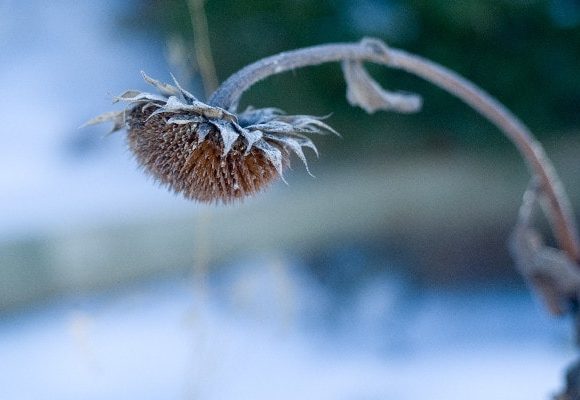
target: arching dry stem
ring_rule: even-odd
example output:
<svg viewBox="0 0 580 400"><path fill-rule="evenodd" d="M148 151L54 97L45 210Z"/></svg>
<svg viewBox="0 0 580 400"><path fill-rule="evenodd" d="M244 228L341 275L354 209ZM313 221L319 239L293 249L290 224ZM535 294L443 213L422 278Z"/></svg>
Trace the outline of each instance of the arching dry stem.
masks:
<svg viewBox="0 0 580 400"><path fill-rule="evenodd" d="M365 39L359 43L341 43L316 46L282 53L261 60L247 66L233 75L216 90L209 100L211 106L220 107L234 113L237 108L241 95L254 84L272 75L307 66L311 66L329 62L342 62L348 82L347 63L371 62L406 71L430 82L462 100L501 130L515 145L526 162L534 178L538 182L543 201L543 206L559 246L576 263L580 263L580 247L574 217L565 191L551 163L541 146L522 122L496 100L484 91L455 73L446 68L421 57L400 50L387 47L382 41L375 39ZM417 96L402 97L403 109L413 110L417 108ZM352 104L362 105L367 111L377 109L353 100L349 97ZM383 91L372 95L385 98L394 94ZM385 103L382 108L398 108L384 99ZM368 84L370 78L362 76L363 82Z"/></svg>

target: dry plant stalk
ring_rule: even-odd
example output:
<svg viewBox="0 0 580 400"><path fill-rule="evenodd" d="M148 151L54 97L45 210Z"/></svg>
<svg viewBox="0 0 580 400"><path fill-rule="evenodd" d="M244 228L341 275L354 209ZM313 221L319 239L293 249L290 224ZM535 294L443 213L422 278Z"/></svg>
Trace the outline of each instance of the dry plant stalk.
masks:
<svg viewBox="0 0 580 400"><path fill-rule="evenodd" d="M125 110L99 115L87 124L113 121L113 131L127 128L129 146L143 169L164 185L187 198L207 202L229 203L260 191L277 178L283 178L283 171L288 166L291 153L295 153L308 168L303 148L307 147L317 153L317 149L310 138L313 134L336 133L322 118L308 115L287 115L277 108L247 109L241 113L237 111L240 98L252 85L272 75L299 68L330 62L341 62L347 86L347 100L371 113L379 110L411 113L421 110L422 98L414 94L387 91L371 78L362 62L370 62L405 71L427 80L460 99L490 121L512 141L526 162L532 175L532 186L526 193L511 245L512 251L520 271L532 286L536 288L553 314L562 314L569 310L570 303L578 303L580 283L580 247L574 216L564 189L548 157L526 126L490 95L450 70L423 58L386 45L380 40L367 38L358 43L327 44L281 53L250 64L230 77L203 103L179 85L175 78L173 85L160 82L143 74L145 81L157 89L158 94L129 90L114 99L128 104ZM560 249L547 248L531 225L531 213L537 201L541 203Z"/></svg>

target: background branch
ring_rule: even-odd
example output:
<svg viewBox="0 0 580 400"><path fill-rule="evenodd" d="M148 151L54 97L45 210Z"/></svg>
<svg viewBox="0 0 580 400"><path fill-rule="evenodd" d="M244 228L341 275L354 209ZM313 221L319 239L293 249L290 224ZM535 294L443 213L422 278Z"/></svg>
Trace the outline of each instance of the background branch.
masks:
<svg viewBox="0 0 580 400"><path fill-rule="evenodd" d="M187 3L190 13L192 26L194 33L194 46L196 59L201 75L206 96L208 96L218 87L218 80L211 49L207 18L204 7L205 0L188 0Z"/></svg>

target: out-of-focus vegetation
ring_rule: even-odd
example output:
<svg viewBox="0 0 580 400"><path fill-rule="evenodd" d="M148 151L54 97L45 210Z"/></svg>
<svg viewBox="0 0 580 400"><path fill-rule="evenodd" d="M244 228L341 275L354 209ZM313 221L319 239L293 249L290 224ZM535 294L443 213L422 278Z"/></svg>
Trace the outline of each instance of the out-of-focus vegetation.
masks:
<svg viewBox="0 0 580 400"><path fill-rule="evenodd" d="M475 82L503 102L542 138L570 133L580 126L580 2L573 0L487 0L473 1L451 0L344 0L340 1L322 0L208 0L205 5L218 75L221 81L248 63L277 52L326 42L358 40L365 36L377 36L390 44L430 58L453 69ZM494 128L458 101L434 87L404 73L383 68L371 68L375 77L387 88L416 91L425 97L423 112L413 116L382 113L372 116L349 106L345 99L345 87L339 66L335 64L302 70L269 79L253 88L243 100L243 104L280 107L290 112L323 114L334 112L332 124L348 135L349 139L382 143L402 142L416 146L446 145L493 146L507 143L500 135L492 133ZM139 2L121 21L122 26L149 36L151 40L163 41L173 37L181 38L193 56L193 34L186 0L147 0Z"/></svg>

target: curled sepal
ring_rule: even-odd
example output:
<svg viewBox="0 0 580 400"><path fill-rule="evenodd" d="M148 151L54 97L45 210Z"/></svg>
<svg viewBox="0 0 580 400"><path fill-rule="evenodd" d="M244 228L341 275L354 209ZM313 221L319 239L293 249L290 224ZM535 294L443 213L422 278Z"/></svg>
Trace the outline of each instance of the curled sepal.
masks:
<svg viewBox="0 0 580 400"><path fill-rule="evenodd" d="M531 226L532 215L541 189L533 181L524 195L523 202L520 208L518 222L510 240L510 248L518 269L531 286L540 294L550 311L556 315L561 315L567 312L571 303L577 301L580 293L580 270L574 261L562 250L546 246L539 232Z"/></svg>
<svg viewBox="0 0 580 400"><path fill-rule="evenodd" d="M342 61L342 68L347 85L347 99L352 106L359 106L369 113L373 113L379 110L388 111L393 111L401 113L412 113L417 112L421 109L422 103L422 99L419 95L403 92L393 92L385 90L374 80L370 76L360 61Z"/></svg>

